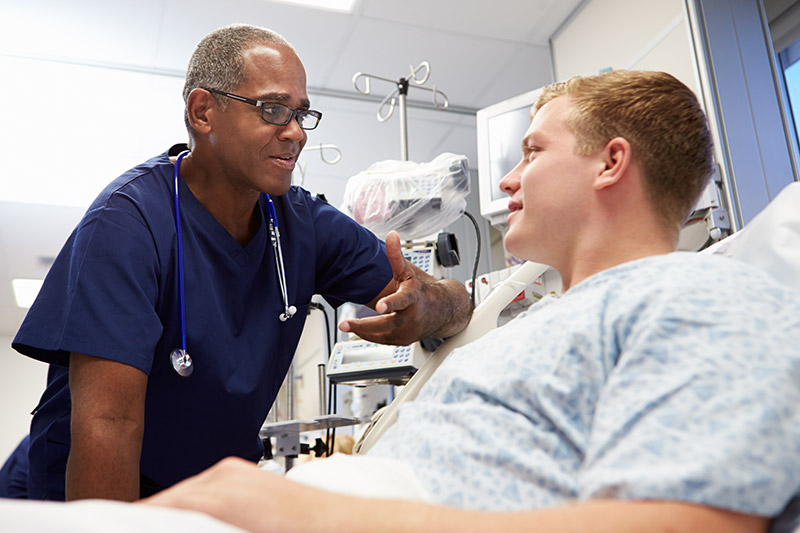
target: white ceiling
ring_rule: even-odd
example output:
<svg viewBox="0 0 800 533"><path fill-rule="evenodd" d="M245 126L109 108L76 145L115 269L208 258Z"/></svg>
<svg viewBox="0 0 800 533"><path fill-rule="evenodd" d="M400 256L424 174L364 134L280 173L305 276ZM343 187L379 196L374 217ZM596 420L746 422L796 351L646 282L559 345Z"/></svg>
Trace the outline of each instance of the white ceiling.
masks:
<svg viewBox="0 0 800 533"><path fill-rule="evenodd" d="M378 160L399 158L399 118L380 124L375 118L377 103L353 91L352 74L365 72L392 79L408 76L411 67L426 59L432 65L428 88L434 85L448 96L452 111L442 112L431 109L429 92L412 89L409 95L409 148L411 160L428 161L443 150L466 154L476 169L475 126L473 111L552 81L548 40L582 1L573 0L359 0L352 15L310 9L264 0L45 0L0 0L0 59L43 60L40 64L67 63L148 72L180 79L196 42L211 30L230 23L245 22L274 28L294 44L305 64L313 106L325 112L323 123L307 144L334 143L342 149L342 162L327 166L311 153L305 154L306 186L327 195L338 206L346 179ZM14 303L10 280L15 277L44 277L50 257L54 257L87 206L71 207L12 202L2 196L3 184L22 179L19 173L0 170L0 336L12 336L25 314ZM14 157L16 144L23 147L38 142L29 132L28 124L4 123L7 138L0 137L0 160ZM13 107L47 103L25 101L25 80L4 80L8 92L0 94L0 117ZM160 138L154 149L143 139L139 146L123 146L133 164L140 159L139 150L151 156L166 148ZM377 82L371 87L378 101L394 88L391 84ZM98 169L107 182L125 168ZM109 132L119 126L120 116L109 117ZM69 135L68 125L54 123L59 135ZM50 152L42 145L39 156L46 161ZM45 179L34 174L23 178L27 180ZM92 157L89 150L75 157ZM36 169L37 160L26 166Z"/></svg>

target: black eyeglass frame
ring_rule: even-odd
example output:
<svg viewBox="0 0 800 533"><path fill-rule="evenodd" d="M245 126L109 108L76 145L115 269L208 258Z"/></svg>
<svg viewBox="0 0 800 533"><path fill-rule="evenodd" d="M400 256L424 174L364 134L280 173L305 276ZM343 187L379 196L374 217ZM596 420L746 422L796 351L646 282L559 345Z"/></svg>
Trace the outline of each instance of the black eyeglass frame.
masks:
<svg viewBox="0 0 800 533"><path fill-rule="evenodd" d="M314 110L308 110L296 109L277 102L269 102L253 99L214 89L202 87L203 89L211 93L223 96L249 104L259 108L261 111L261 119L268 123L279 126L285 126L293 119L297 119L298 125L304 130L312 130L317 127L322 117L322 112ZM277 106L288 109L291 113L285 122L276 122L269 120L265 117L264 110L264 105ZM316 118L316 122L313 127L305 127L302 125L301 118L308 116Z"/></svg>

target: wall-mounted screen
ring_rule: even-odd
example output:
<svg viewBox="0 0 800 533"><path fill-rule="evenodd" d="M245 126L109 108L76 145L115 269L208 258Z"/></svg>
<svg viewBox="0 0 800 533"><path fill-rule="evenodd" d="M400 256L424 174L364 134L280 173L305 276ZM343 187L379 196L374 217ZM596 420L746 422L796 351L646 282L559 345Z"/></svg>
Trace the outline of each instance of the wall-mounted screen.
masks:
<svg viewBox="0 0 800 533"><path fill-rule="evenodd" d="M521 157L521 142L530 122L530 108L537 100L541 91L537 89L477 111L478 162L481 215L488 219L493 225L504 226L509 197L499 189L499 184L501 179L518 164Z"/></svg>

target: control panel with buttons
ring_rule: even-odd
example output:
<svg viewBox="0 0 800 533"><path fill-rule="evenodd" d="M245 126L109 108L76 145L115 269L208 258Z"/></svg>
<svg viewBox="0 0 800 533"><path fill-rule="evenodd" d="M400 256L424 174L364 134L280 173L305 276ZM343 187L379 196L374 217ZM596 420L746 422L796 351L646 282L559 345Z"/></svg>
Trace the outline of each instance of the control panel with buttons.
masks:
<svg viewBox="0 0 800 533"><path fill-rule="evenodd" d="M359 339L337 343L334 347L327 368L327 374L330 381L334 383L366 385L379 384L387 384L400 385L405 384L409 379L427 359L428 354L418 342L408 346L389 346L374 343Z"/></svg>

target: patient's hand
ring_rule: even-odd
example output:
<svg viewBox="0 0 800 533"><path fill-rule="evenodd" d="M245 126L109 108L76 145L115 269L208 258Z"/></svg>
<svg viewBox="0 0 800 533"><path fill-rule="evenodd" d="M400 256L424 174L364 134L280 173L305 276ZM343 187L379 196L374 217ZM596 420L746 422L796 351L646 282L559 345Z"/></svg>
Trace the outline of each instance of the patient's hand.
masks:
<svg viewBox="0 0 800 533"><path fill-rule="evenodd" d="M248 531L259 532L296 532L329 531L332 516L323 510L327 508L325 502L336 500L340 495L328 493L287 480L283 476L262 470L252 463L238 458L227 458L203 472L138 503L177 508L202 512Z"/></svg>

